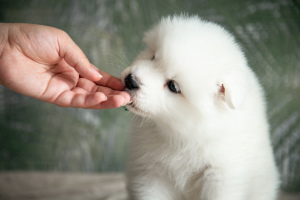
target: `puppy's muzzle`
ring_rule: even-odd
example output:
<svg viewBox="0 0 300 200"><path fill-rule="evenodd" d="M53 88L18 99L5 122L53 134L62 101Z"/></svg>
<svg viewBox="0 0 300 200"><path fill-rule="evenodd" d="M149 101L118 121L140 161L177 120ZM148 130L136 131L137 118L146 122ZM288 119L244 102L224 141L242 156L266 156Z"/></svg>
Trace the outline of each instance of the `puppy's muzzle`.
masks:
<svg viewBox="0 0 300 200"><path fill-rule="evenodd" d="M139 88L139 84L138 81L134 75L130 74L125 78L124 83L125 81L125 87L129 90L137 90Z"/></svg>

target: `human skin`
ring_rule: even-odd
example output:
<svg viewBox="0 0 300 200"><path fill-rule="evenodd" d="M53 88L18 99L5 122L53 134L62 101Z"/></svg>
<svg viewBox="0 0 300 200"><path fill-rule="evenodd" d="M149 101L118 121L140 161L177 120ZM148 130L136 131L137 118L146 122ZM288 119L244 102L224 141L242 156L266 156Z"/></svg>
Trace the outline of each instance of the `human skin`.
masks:
<svg viewBox="0 0 300 200"><path fill-rule="evenodd" d="M130 95L124 91L124 87L120 79L102 71L90 63L82 51L64 31L51 27L39 25L27 24L16 24L0 23L0 84L18 93L28 96L63 107L70 107L96 109L101 109L116 108L122 106L130 101Z"/></svg>

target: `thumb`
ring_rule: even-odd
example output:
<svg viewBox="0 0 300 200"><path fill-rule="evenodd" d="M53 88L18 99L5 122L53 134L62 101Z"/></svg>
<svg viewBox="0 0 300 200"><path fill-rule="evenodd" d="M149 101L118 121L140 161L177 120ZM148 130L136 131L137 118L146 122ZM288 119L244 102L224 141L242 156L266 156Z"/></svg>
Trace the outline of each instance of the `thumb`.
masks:
<svg viewBox="0 0 300 200"><path fill-rule="evenodd" d="M63 32L63 34L59 36L58 37L59 53L60 57L64 59L70 66L74 67L77 72L83 77L95 82L95 81L99 81L102 77L102 76L94 67L89 61L83 52L75 43L69 36L67 33Z"/></svg>

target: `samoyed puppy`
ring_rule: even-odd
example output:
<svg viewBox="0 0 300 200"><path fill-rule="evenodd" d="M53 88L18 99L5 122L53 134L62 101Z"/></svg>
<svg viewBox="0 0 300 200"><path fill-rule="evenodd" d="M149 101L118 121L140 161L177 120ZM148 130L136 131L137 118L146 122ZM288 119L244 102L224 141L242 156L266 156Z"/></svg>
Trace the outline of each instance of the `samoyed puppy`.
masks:
<svg viewBox="0 0 300 200"><path fill-rule="evenodd" d="M134 123L129 146L130 151L127 173L129 195L132 200L275 200L279 182L271 146L263 91L253 71L249 68L245 57L241 49L231 34L217 24L201 20L199 17L181 15L164 18L155 26L145 34L144 41L148 46L122 74L121 78L132 98L132 102L126 105L127 109L139 116Z"/></svg>

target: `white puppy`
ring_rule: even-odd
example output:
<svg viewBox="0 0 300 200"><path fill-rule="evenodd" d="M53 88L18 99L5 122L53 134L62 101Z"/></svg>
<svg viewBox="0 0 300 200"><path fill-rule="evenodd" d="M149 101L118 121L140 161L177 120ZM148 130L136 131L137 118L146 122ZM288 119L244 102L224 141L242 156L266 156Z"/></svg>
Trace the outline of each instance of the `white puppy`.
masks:
<svg viewBox="0 0 300 200"><path fill-rule="evenodd" d="M180 16L163 18L156 26L145 34L144 40L148 48L140 54L130 67L124 70L121 77L132 96L132 102L125 107L140 116L131 136L130 153L128 167L128 187L131 199L138 200L275 200L279 181L271 147L263 92L254 73L248 66L244 55L239 46L228 32L218 25L204 21L197 17Z"/></svg>

